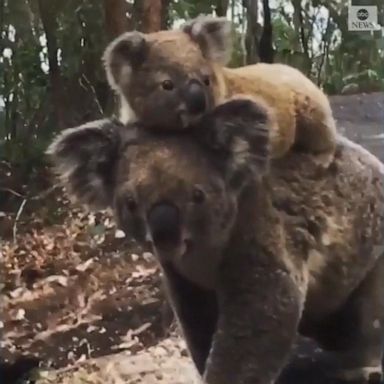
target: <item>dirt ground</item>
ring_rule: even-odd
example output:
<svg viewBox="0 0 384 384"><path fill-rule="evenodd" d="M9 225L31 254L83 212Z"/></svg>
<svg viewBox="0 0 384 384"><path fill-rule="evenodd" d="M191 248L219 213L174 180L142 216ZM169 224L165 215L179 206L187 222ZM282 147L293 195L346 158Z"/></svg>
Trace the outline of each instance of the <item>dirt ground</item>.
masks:
<svg viewBox="0 0 384 384"><path fill-rule="evenodd" d="M140 248L116 229L108 213L90 214L79 208L74 209L64 197L60 188L56 187L26 200L16 191L1 191L0 193L11 193L15 204L10 211L0 205L1 263L1 351L0 380L7 384L26 382L42 384L54 383L157 384L198 384L198 379L181 338L167 308L161 288L159 272L151 253ZM332 104L341 133L366 146L384 162L384 93L332 97ZM292 363L282 377L281 384L332 384L323 375L316 360L316 347L308 341L302 341L295 354ZM5 170L8 176L13 170Z"/></svg>

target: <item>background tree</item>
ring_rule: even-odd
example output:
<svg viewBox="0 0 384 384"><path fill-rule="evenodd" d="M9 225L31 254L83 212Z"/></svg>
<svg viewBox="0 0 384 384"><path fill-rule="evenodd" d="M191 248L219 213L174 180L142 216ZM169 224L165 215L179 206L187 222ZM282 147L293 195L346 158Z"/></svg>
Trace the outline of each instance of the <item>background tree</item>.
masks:
<svg viewBox="0 0 384 384"><path fill-rule="evenodd" d="M271 15L271 11L269 3L269 0L262 0L263 6L264 18L264 22L262 34L259 43L259 50L260 62L273 63L274 59L273 36L273 29Z"/></svg>
<svg viewBox="0 0 384 384"><path fill-rule="evenodd" d="M259 2L256 0L244 0L243 5L246 11L246 34L245 39L246 61L247 64L251 64L255 63L259 61L259 54L258 49L261 30L261 26L259 22Z"/></svg>
<svg viewBox="0 0 384 384"><path fill-rule="evenodd" d="M37 3L42 27L45 35L48 61L48 67L50 90L49 94L52 100L56 120L59 128L63 128L65 125L65 105L66 103L63 96L63 84L59 62L59 49L56 36L56 32L58 28L57 19L57 14L59 10L60 2L53 0L38 0Z"/></svg>
<svg viewBox="0 0 384 384"><path fill-rule="evenodd" d="M105 18L105 27L108 40L111 40L126 31L130 29L131 25L131 20L129 16L129 7L128 3L124 0L103 0L103 6Z"/></svg>

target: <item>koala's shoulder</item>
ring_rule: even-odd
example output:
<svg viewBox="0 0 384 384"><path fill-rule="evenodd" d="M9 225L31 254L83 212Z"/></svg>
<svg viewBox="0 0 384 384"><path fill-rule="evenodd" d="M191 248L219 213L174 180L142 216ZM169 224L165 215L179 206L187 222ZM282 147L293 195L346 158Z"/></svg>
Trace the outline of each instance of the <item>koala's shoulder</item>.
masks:
<svg viewBox="0 0 384 384"><path fill-rule="evenodd" d="M368 238L379 241L383 241L384 205L384 166L377 158L360 146L344 138L340 138L332 162L326 167L319 165L315 155L294 152L282 159L273 161L271 166L270 181L272 186L274 206L281 213L285 220L301 220L302 229L311 237L313 242L320 241L333 241L338 244L350 244L357 239L352 233L365 231L369 234Z"/></svg>

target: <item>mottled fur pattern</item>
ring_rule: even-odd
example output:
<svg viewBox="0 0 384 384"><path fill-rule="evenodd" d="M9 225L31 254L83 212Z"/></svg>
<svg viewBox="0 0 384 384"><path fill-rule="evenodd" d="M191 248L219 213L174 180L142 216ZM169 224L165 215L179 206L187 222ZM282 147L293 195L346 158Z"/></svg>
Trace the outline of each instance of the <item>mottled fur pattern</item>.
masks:
<svg viewBox="0 0 384 384"><path fill-rule="evenodd" d="M65 183L71 196L75 196L80 202L88 204L96 208L105 206L112 196L112 187L115 182L116 175L113 165L120 151L120 146L123 141L119 139L123 137L127 140L135 135L134 130L127 130L119 121L115 120L104 119L87 123L83 125L81 131L77 128L67 129L57 136L48 149L46 154L58 157L63 160L56 163L56 172ZM120 136L116 136L116 130L120 130ZM77 147L78 151L75 154L72 149ZM102 148L108 148L108 152L103 151Z"/></svg>
<svg viewBox="0 0 384 384"><path fill-rule="evenodd" d="M269 159L267 134L271 120L262 105L236 100L215 108L193 131L184 134L166 135L152 134L142 138L135 124L122 129L114 122L104 121L64 132L51 148L50 152L59 170L78 169L76 182L64 172L64 182L76 197L90 197L86 204L94 205L98 193L101 198L97 205L113 208L120 226L139 240L154 239L150 213L160 204L178 209L180 238L165 250L154 243L154 250L164 273L167 291L184 333L193 360L207 384L257 383L267 384L274 383L286 361L298 332L314 339L331 355L336 375L351 380L377 379L382 373L384 314L384 166L372 154L341 136L337 141L335 155L327 167L319 166L315 155L294 151L282 159ZM245 165L242 160L244 153L235 149L239 140L260 156L249 156ZM92 147L97 148L99 158L110 159L97 175L97 183L91 183L98 160ZM96 189L85 194L80 183L83 177L85 188ZM127 137L126 130L134 132ZM164 227L168 219L164 216Z"/></svg>
<svg viewBox="0 0 384 384"><path fill-rule="evenodd" d="M180 30L164 31L147 34L136 32L129 32L116 39L106 50L104 57L106 70L111 87L121 96L123 122L141 120L146 126L159 130L177 130L184 129L201 116L201 113L191 113L186 106L186 94L185 89L192 80L200 84L204 93L208 110L232 97L242 94L262 97L275 111L277 123L271 133L271 155L275 158L281 157L294 146L312 153L333 153L336 140L336 128L329 102L324 93L311 81L298 70L284 64L258 64L232 69L224 67L228 59L231 46L231 25L226 19L202 16L187 22ZM162 86L164 81L171 81L174 88L164 90Z"/></svg>
<svg viewBox="0 0 384 384"><path fill-rule="evenodd" d="M226 19L221 17L217 18L213 18L209 16L200 15L199 17L183 24L181 30L191 37L193 41L197 42L198 45L205 58L215 63L220 63L224 65L229 61L231 52L231 45L227 43L231 37L231 26Z"/></svg>

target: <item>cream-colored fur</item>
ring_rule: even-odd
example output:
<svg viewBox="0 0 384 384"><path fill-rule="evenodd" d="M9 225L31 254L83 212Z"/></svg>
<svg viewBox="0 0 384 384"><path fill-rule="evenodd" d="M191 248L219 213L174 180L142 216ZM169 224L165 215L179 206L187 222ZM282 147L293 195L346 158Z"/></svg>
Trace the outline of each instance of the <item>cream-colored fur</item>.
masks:
<svg viewBox="0 0 384 384"><path fill-rule="evenodd" d="M336 127L331 108L327 97L316 85L297 69L283 64L269 64L262 63L233 69L215 66L215 73L218 78L218 85L215 91L216 105L229 97L234 97L238 94L262 97L275 111L278 125L277 132L272 137L272 152L274 157L279 157L283 155L295 144L310 152L322 152L333 151L336 140Z"/></svg>

